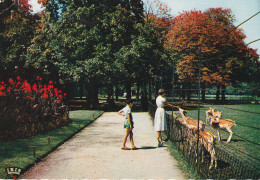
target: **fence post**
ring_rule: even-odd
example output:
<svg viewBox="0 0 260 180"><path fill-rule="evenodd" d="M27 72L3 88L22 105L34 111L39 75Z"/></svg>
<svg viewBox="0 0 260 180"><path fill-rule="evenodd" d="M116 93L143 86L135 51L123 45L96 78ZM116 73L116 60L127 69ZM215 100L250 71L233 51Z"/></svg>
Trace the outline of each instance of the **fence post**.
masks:
<svg viewBox="0 0 260 180"><path fill-rule="evenodd" d="M48 137L48 146L50 149L50 137Z"/></svg>
<svg viewBox="0 0 260 180"><path fill-rule="evenodd" d="M198 79L199 79L198 86L198 125L197 123L198 127L197 125L198 130L197 135L198 139L197 137L197 163L198 161L197 165L198 171L199 173L199 164L200 160L199 155L200 157L199 150L199 133L200 129L199 128L200 112L200 97L201 81L200 75L201 71L201 52L199 52L199 65L198 63L199 68Z"/></svg>

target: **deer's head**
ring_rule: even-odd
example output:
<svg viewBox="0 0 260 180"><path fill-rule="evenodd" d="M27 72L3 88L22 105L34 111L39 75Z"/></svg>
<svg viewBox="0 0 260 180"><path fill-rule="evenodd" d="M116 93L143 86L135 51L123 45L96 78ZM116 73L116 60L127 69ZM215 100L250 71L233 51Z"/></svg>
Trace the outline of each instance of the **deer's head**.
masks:
<svg viewBox="0 0 260 180"><path fill-rule="evenodd" d="M179 108L179 112L185 116L186 116L187 112L186 110Z"/></svg>
<svg viewBox="0 0 260 180"><path fill-rule="evenodd" d="M215 111L213 115L215 120L220 120L222 115L222 112L220 111L216 111L216 113Z"/></svg>

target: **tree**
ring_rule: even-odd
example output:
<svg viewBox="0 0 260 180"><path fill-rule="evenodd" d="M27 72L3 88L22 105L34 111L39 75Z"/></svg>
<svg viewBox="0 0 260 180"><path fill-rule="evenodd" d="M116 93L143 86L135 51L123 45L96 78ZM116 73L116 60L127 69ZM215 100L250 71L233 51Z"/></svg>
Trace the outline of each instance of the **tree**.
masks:
<svg viewBox="0 0 260 180"><path fill-rule="evenodd" d="M22 76L27 72L22 70L25 63L25 56L27 48L30 44L30 40L33 38L35 30L38 26L37 22L38 16L31 14L31 6L27 0L22 0L20 1L14 1L11 5L8 3L9 8L2 11L3 18L1 18L1 29L4 34L0 34L1 48L1 52L0 56L1 56L0 62L2 71L2 78L6 73L14 75L19 70ZM4 77L7 78L8 76Z"/></svg>
<svg viewBox="0 0 260 180"><path fill-rule="evenodd" d="M194 83L198 81L198 59L201 58L201 66L202 74L201 78L203 87L209 84L216 85L218 90L222 85L223 92L226 86L228 86L238 81L242 81L238 72L242 72L247 65L255 62L258 57L253 49L250 50L242 40L246 37L242 32L242 30L238 29L233 25L234 18L230 9L212 8L204 12L194 11L184 12L175 18L172 26L167 36L166 45L169 48L182 54L181 58L178 65L178 73L180 76L180 80L188 84ZM226 99L223 93L222 99ZM217 93L217 101L219 97ZM246 74L249 74L247 70Z"/></svg>
<svg viewBox="0 0 260 180"><path fill-rule="evenodd" d="M114 54L123 46L127 46L131 41L131 37L133 33L133 26L138 18L132 12L123 7L125 3L116 1L107 2L105 1L101 3L97 1L73 1L67 5L61 17L56 21L51 21L52 17L46 13L42 20L42 27L38 32L30 48L30 52L27 65L38 70L41 66L44 70L44 73L57 78L63 80L62 84L69 84L81 81L86 84L87 94L87 101L91 107L95 107L98 103L98 88L102 86L109 86L117 81L116 75L120 73L119 66L115 62ZM110 3L117 5L113 6Z"/></svg>
<svg viewBox="0 0 260 180"><path fill-rule="evenodd" d="M169 72L169 67L172 67L172 63L173 59L172 60L168 50L164 48L164 42L169 30L172 23L172 17L170 14L170 9L161 0L156 0L154 1L148 1L146 4L144 13L145 15L144 19L145 21L144 29L148 29L145 31L149 32L147 35L147 41L152 43L154 51L151 53L150 58L152 59L150 65L150 69L151 67L149 78L150 78L149 89L149 97L151 97L151 84L152 80L154 81L156 86L158 85L157 81L162 76L162 72L163 74L164 79L169 79L168 76L170 74L165 72ZM155 87L156 90L155 97L157 94L158 87Z"/></svg>

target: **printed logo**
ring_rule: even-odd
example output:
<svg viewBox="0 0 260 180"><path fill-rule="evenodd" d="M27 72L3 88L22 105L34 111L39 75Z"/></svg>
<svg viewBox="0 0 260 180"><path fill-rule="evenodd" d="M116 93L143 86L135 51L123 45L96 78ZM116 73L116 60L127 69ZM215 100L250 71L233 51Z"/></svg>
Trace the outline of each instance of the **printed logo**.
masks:
<svg viewBox="0 0 260 180"><path fill-rule="evenodd" d="M11 168L6 168L7 174L11 176L13 178L11 179L16 179L20 174L21 172L21 168L13 167L9 167Z"/></svg>

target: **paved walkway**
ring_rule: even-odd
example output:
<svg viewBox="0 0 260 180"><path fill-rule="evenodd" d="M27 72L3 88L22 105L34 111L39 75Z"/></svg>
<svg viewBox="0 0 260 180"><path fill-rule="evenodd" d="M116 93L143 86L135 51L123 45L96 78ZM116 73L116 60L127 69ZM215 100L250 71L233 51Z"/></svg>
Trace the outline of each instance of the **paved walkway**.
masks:
<svg viewBox="0 0 260 180"><path fill-rule="evenodd" d="M114 112L105 113L94 122L61 146L55 151L25 173L19 178L26 179L151 179L186 179L182 173L177 167L178 162L171 157L166 147L157 148L156 133L153 129L152 121L147 113L133 113L133 117L135 125L134 132L134 137L135 145L140 149L136 150L121 150L121 146L124 134L123 124L124 118L118 115ZM127 146L131 147L128 138Z"/></svg>

